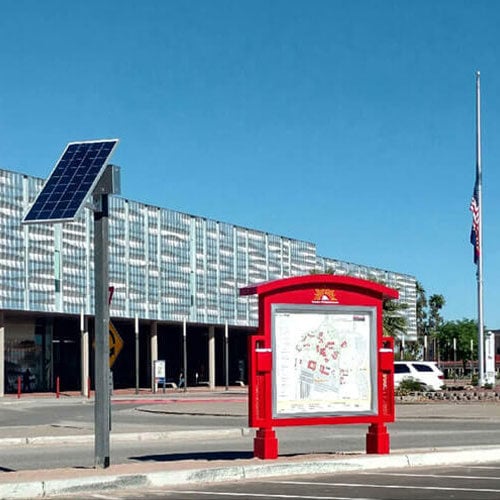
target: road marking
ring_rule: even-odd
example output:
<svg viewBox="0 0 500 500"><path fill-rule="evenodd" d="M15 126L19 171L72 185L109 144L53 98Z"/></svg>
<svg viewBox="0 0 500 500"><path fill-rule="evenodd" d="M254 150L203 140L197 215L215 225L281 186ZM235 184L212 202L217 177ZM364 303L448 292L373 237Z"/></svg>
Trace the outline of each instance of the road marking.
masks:
<svg viewBox="0 0 500 500"><path fill-rule="evenodd" d="M217 492L182 490L164 490L164 493L168 493L194 495L217 496L235 496L247 498L274 498L308 500L378 500L374 498L358 497L320 496L291 495L287 494L250 493L248 492L241 493L237 492Z"/></svg>
<svg viewBox="0 0 500 500"><path fill-rule="evenodd" d="M178 403L182 404L219 403L246 403L249 398L239 397L232 397L230 396L225 398L219 397L205 398L189 397L181 398L173 396L165 396L167 397L152 399L145 398L139 399L114 399L111 404L142 404L173 404Z"/></svg>
<svg viewBox="0 0 500 500"><path fill-rule="evenodd" d="M113 496L100 494L91 494L90 496L93 498L97 498L107 500L120 500L120 497Z"/></svg>
<svg viewBox="0 0 500 500"><path fill-rule="evenodd" d="M460 468L480 469L491 470L500 470L500 467L498 466L490 466L470 465L465 466L459 465L461 466L457 465L453 467ZM451 465L448 467L452 467Z"/></svg>
<svg viewBox="0 0 500 500"><path fill-rule="evenodd" d="M423 486L397 485L380 485L360 483L334 483L297 481L269 481L269 483L278 484L303 485L331 486L342 487L356 487L398 489L417 489L424 490L447 491L456 491L471 492L500 493L500 489L476 488L467 488L445 487Z"/></svg>
<svg viewBox="0 0 500 500"><path fill-rule="evenodd" d="M500 477L471 476L467 475L449 475L429 474L407 473L397 473L375 472L361 472L360 474L367 475L388 476L419 477L439 478L450 479L477 479L481 480L485 479L494 480L499 480Z"/></svg>

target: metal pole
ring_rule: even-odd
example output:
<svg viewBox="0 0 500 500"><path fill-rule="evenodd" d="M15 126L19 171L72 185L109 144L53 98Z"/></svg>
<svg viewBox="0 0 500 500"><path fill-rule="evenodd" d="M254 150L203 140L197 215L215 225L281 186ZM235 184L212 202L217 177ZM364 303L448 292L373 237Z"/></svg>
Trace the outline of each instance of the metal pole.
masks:
<svg viewBox="0 0 500 500"><path fill-rule="evenodd" d="M427 361L428 355L427 351L428 347L428 344L427 335L424 335L424 361Z"/></svg>
<svg viewBox="0 0 500 500"><path fill-rule="evenodd" d="M453 338L453 342L454 360L454 380L456 380L456 374L457 370L456 361L457 361L456 352L457 347L456 338Z"/></svg>
<svg viewBox="0 0 500 500"><path fill-rule="evenodd" d="M109 356L109 338L108 263L108 194L102 194L94 197L97 207L94 213L94 272L95 294L95 403L94 411L95 423L95 468L107 468L110 464L110 383Z"/></svg>
<svg viewBox="0 0 500 500"><path fill-rule="evenodd" d="M4 377L5 355L5 334L4 313L0 311L0 397L4 397L5 378Z"/></svg>
<svg viewBox="0 0 500 500"><path fill-rule="evenodd" d="M135 316L135 393L138 394L139 392L139 319L137 313Z"/></svg>
<svg viewBox="0 0 500 500"><path fill-rule="evenodd" d="M229 332L228 327L228 323L226 320L225 325L225 390L228 391L229 387L229 374L228 376L229 369L228 348L228 334Z"/></svg>
<svg viewBox="0 0 500 500"><path fill-rule="evenodd" d="M476 77L476 143L477 171L476 171L478 187L478 211L479 209L478 222L479 252L477 264L478 312L478 355L479 377L479 386L483 386L485 381L484 376L484 347L483 312L483 271L482 222L482 175L481 152L481 131L480 108L480 74L478 70Z"/></svg>
<svg viewBox="0 0 500 500"><path fill-rule="evenodd" d="M84 397L88 397L88 390L89 368L89 352L88 333L88 329L87 320L85 317L83 307L80 316L80 335L81 357L81 393Z"/></svg>
<svg viewBox="0 0 500 500"><path fill-rule="evenodd" d="M158 359L158 351L157 328L157 322L153 321L150 326L150 338L151 360L151 365L150 369L151 369L152 392L156 394L157 388L156 376L155 367L155 363Z"/></svg>
<svg viewBox="0 0 500 500"><path fill-rule="evenodd" d="M184 392L188 391L187 390L187 379L188 381L187 372L187 322L185 318L184 317L183 324L183 364L184 386Z"/></svg>
<svg viewBox="0 0 500 500"><path fill-rule="evenodd" d="M473 353L474 343L473 339L470 339L470 350L471 368L471 378L474 374L474 357Z"/></svg>

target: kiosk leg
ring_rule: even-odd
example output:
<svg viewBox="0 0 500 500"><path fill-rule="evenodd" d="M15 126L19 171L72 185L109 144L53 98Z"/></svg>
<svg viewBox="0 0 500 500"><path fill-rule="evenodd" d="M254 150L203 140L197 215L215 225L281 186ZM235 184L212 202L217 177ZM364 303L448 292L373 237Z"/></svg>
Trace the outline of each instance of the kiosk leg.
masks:
<svg viewBox="0 0 500 500"><path fill-rule="evenodd" d="M366 437L366 450L367 454L386 454L390 453L390 444L389 435L386 426L382 424L371 424L368 430Z"/></svg>
<svg viewBox="0 0 500 500"><path fill-rule="evenodd" d="M264 459L276 459L278 456L278 440L276 437L275 431L271 428L261 428L256 431L256 436L254 439L254 457Z"/></svg>

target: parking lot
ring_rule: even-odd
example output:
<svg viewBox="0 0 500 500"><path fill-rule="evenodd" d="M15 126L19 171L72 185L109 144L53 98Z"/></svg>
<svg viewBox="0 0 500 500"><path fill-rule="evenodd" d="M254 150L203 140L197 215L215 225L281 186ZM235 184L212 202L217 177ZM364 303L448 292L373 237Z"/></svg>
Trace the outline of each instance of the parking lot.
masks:
<svg viewBox="0 0 500 500"><path fill-rule="evenodd" d="M264 500L285 499L308 500L426 500L497 500L500 496L500 462L480 465L466 465L425 468L378 470L366 472L357 472L307 476L283 477L266 480L240 481L236 483L229 483L182 488L145 488L139 493L124 489L107 494L103 492L91 494L86 498L113 499L149 499L170 498L178 500L202 499L227 500L255 499Z"/></svg>

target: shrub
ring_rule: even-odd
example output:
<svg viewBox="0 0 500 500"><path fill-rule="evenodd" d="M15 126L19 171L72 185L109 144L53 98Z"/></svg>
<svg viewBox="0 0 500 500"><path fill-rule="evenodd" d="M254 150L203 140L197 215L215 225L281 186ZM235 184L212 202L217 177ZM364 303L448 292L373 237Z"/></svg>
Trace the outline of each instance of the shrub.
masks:
<svg viewBox="0 0 500 500"><path fill-rule="evenodd" d="M401 382L396 390L396 395L402 396L414 392L419 392L423 390L422 383L412 378L408 378L401 381Z"/></svg>

